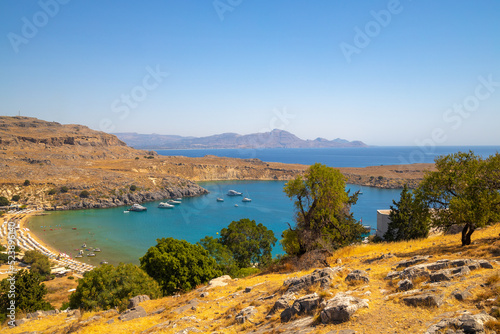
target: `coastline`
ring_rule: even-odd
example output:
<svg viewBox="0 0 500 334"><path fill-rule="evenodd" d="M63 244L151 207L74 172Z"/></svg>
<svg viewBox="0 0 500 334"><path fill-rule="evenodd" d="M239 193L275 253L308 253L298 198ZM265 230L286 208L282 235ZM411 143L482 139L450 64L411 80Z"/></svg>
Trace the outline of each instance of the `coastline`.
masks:
<svg viewBox="0 0 500 334"><path fill-rule="evenodd" d="M86 271L92 270L94 266L90 264L79 261L70 257L66 257L60 252L44 241L37 235L27 227L27 223L30 218L43 212L43 210L36 209L38 210L25 210L13 213L6 213L2 218L2 223L9 222L14 222L16 225L16 242L23 253L30 248L34 249L48 256L51 261L56 263L56 266L68 268L78 274L82 274ZM7 235L2 236L2 243L7 244ZM23 269L18 267L17 269ZM26 247L27 244L29 248Z"/></svg>

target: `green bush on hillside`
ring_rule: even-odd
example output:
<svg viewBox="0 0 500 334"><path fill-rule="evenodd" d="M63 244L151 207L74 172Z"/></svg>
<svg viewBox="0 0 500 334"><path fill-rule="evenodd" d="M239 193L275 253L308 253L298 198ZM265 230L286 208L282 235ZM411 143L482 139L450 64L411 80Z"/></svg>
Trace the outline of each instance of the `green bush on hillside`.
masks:
<svg viewBox="0 0 500 334"><path fill-rule="evenodd" d="M22 261L27 264L31 265L30 272L38 273L41 277L46 279L50 276L51 270L49 258L45 255L35 250L29 250L25 252L25 253Z"/></svg>
<svg viewBox="0 0 500 334"><path fill-rule="evenodd" d="M67 193L69 191L68 187L64 186L63 185L60 189L60 192L63 193Z"/></svg>
<svg viewBox="0 0 500 334"><path fill-rule="evenodd" d="M158 283L137 266L132 264L121 264L116 267L110 264L106 264L99 267L87 273L79 282L75 292L70 297L70 301L69 305L72 309L81 308L85 310L95 310L100 309L104 310L117 307L123 311L127 306L129 299L138 295L148 295L152 300L161 297L161 291Z"/></svg>
<svg viewBox="0 0 500 334"><path fill-rule="evenodd" d="M11 199L11 201L16 202L18 202L20 199L20 195L13 195Z"/></svg>
<svg viewBox="0 0 500 334"><path fill-rule="evenodd" d="M199 245L193 245L184 240L177 240L172 238L157 239L157 245L150 248L140 260L141 268L143 269L160 284L162 290L165 295L171 295L177 292L184 291L188 291L203 283L207 282L211 279L222 275L218 265L214 259L209 256L208 252Z"/></svg>
<svg viewBox="0 0 500 334"><path fill-rule="evenodd" d="M0 196L0 206L9 206L10 204L10 202L6 197Z"/></svg>
<svg viewBox="0 0 500 334"><path fill-rule="evenodd" d="M79 195L80 198L89 198L90 194L88 191L84 190L85 191L82 191Z"/></svg>
<svg viewBox="0 0 500 334"><path fill-rule="evenodd" d="M30 184L30 180L25 180L23 184L25 186L29 186Z"/></svg>

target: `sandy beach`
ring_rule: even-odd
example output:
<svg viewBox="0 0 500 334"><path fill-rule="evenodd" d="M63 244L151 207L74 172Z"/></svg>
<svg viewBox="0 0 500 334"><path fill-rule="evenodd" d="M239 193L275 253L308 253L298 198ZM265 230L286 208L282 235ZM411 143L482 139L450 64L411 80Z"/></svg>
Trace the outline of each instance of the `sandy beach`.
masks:
<svg viewBox="0 0 500 334"><path fill-rule="evenodd" d="M7 226L9 222L13 222L16 226L16 240L17 244L21 249L23 251L35 249L48 256L59 267L64 267L80 274L86 271L92 270L94 266L87 264L65 256L52 247L44 243L26 227L29 218L43 212L43 210L31 210L27 210L15 211L9 212L0 219L1 224L0 229L0 239L2 244L6 245L8 244L7 235L8 228ZM5 266L0 267L0 279L9 274L8 272L9 266L5 264ZM23 268L17 265L16 269L21 269Z"/></svg>

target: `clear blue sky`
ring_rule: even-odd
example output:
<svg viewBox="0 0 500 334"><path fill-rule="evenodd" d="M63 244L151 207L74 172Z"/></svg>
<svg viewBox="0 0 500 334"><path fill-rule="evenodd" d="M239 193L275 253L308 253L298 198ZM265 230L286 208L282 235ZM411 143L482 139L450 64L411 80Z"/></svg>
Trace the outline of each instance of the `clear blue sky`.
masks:
<svg viewBox="0 0 500 334"><path fill-rule="evenodd" d="M3 0L0 5L0 115L20 114L63 123L77 123L112 132L136 132L201 136L225 132L250 133L282 128L306 139L317 138L359 140L375 145L414 145L427 140L439 145L500 145L500 2L492 0L478 1L411 1L245 0L119 1L43 0L39 1Z"/></svg>

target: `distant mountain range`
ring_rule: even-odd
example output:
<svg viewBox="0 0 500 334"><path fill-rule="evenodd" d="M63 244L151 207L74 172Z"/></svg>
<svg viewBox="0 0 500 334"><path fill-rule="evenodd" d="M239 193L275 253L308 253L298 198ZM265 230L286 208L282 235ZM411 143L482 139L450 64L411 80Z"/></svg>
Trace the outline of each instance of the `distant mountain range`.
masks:
<svg viewBox="0 0 500 334"><path fill-rule="evenodd" d="M328 140L324 138L317 138L313 140L304 140L287 131L275 129L270 132L242 135L235 133L226 133L203 137L187 137L171 135L146 134L130 133L114 133L117 137L128 145L137 149L230 149L253 148L321 148L344 147L367 147L366 144L360 141L350 141L338 138L333 140Z"/></svg>

